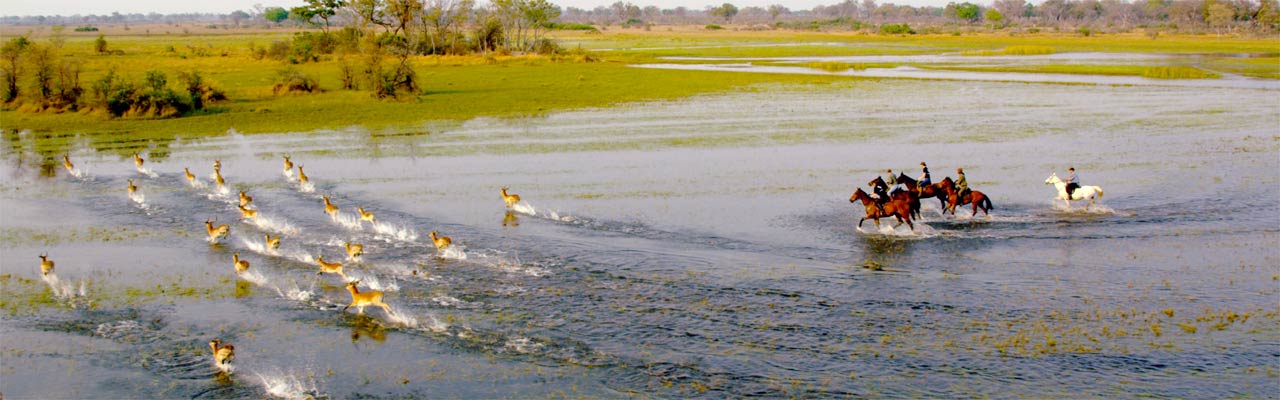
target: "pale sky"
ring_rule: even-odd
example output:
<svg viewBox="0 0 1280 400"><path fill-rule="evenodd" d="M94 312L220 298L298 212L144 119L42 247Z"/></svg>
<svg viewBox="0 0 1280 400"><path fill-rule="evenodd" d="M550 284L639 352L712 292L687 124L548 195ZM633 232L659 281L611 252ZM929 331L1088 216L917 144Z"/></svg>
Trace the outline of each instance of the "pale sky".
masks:
<svg viewBox="0 0 1280 400"><path fill-rule="evenodd" d="M227 0L205 1L141 0L94 1L89 0L0 0L0 15L4 16L97 14L101 15L119 12L123 14L156 12L166 14L195 12L206 13L227 13L236 9L249 10L255 5L291 7L302 4L303 0ZM843 0L625 0L640 6L654 5L664 9L682 6L692 9L701 9L709 5L718 5L727 1L739 7L756 6L764 7L770 4L781 4L795 10L810 9L814 6L835 4ZM561 7L574 7L589 9L602 5L607 6L618 0L550 0ZM953 0L878 0L878 3L891 3L917 6L928 5L941 6ZM989 0L970 1L982 4L990 4Z"/></svg>

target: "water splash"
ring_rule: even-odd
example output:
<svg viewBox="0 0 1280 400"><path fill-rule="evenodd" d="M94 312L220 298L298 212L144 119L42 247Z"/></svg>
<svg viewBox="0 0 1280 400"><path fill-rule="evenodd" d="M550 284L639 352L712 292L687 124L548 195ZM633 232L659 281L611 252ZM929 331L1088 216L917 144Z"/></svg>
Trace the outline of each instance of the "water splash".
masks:
<svg viewBox="0 0 1280 400"><path fill-rule="evenodd" d="M69 301L72 308L77 307L74 301L78 298L86 297L88 293L86 281L80 280L77 284L62 281L56 272L51 272L42 276L42 280L48 285L51 291L57 298Z"/></svg>
<svg viewBox="0 0 1280 400"><path fill-rule="evenodd" d="M303 192L304 193L314 193L315 191L315 187L313 183L307 182L308 183L303 183L299 185L299 191Z"/></svg>
<svg viewBox="0 0 1280 400"><path fill-rule="evenodd" d="M147 206L146 201L145 195L139 190L128 194L129 199L140 206L144 208Z"/></svg>
<svg viewBox="0 0 1280 400"><path fill-rule="evenodd" d="M866 228L860 226L855 229L860 233L865 234L875 234L905 238L917 239L932 238L940 235L940 232L923 222L919 221L915 221L914 230L909 227L905 223L898 227L894 228L896 221L891 223L882 223L878 228L873 225Z"/></svg>
<svg viewBox="0 0 1280 400"><path fill-rule="evenodd" d="M267 248L265 241L254 240L241 236L237 236L242 246L258 254L274 256L279 254L275 251Z"/></svg>
<svg viewBox="0 0 1280 400"><path fill-rule="evenodd" d="M259 211L256 217L244 221L250 224L264 230L290 236L298 234L300 230L292 225L286 220L266 215Z"/></svg>
<svg viewBox="0 0 1280 400"><path fill-rule="evenodd" d="M440 296L432 297L431 300L442 306L449 307L453 307L461 305L466 303L466 302L451 296L444 295Z"/></svg>
<svg viewBox="0 0 1280 400"><path fill-rule="evenodd" d="M193 179L187 181L188 185L189 186L194 189L203 190L209 186L201 180L197 178Z"/></svg>
<svg viewBox="0 0 1280 400"><path fill-rule="evenodd" d="M400 286L393 279L390 283L385 283L374 274L360 271L347 272L347 277L348 281L358 281L373 290L388 292L397 292L400 290Z"/></svg>
<svg viewBox="0 0 1280 400"><path fill-rule="evenodd" d="M291 182L296 180L295 175L292 169L282 169L282 174L286 179L286 180Z"/></svg>
<svg viewBox="0 0 1280 400"><path fill-rule="evenodd" d="M351 214L347 214L340 212L338 212L330 215L332 221L337 224L348 230L357 231L363 230L363 226L358 216Z"/></svg>
<svg viewBox="0 0 1280 400"><path fill-rule="evenodd" d="M1096 202L1089 206L1087 201L1075 201L1077 205L1073 206L1067 204L1055 198L1052 202L1053 208L1058 211L1067 213L1076 214L1114 215L1118 213L1116 210L1110 207ZM1086 204L1087 206L1081 206L1078 204Z"/></svg>
<svg viewBox="0 0 1280 400"><path fill-rule="evenodd" d="M509 338L504 345L503 349L514 351L519 353L526 354L542 349L546 344L536 342L528 338L522 337L517 337L515 338Z"/></svg>
<svg viewBox="0 0 1280 400"><path fill-rule="evenodd" d="M79 179L84 180L88 176L87 172L78 167L68 170L68 174L73 177Z"/></svg>
<svg viewBox="0 0 1280 400"><path fill-rule="evenodd" d="M456 260L467 260L467 253L459 246L455 245L450 245L448 246L437 250L436 255L441 258Z"/></svg>
<svg viewBox="0 0 1280 400"><path fill-rule="evenodd" d="M382 236L405 242L414 242L418 237L418 233L414 230L405 226L397 226L390 223L380 221L372 223L373 231Z"/></svg>
<svg viewBox="0 0 1280 400"><path fill-rule="evenodd" d="M310 380L304 382L292 374L274 373L255 373L266 393L272 397L287 399L310 399L324 397L319 391L315 382ZM314 376L314 374L308 374L305 376Z"/></svg>
<svg viewBox="0 0 1280 400"><path fill-rule="evenodd" d="M146 167L135 166L136 171L150 178L157 178L159 175L151 169Z"/></svg>
<svg viewBox="0 0 1280 400"><path fill-rule="evenodd" d="M237 273L237 276L257 286L268 286L269 280L262 272L256 269L251 269Z"/></svg>
<svg viewBox="0 0 1280 400"><path fill-rule="evenodd" d="M537 214L535 207L528 203L524 201L520 201L511 207L512 212L513 211L531 216L536 216Z"/></svg>

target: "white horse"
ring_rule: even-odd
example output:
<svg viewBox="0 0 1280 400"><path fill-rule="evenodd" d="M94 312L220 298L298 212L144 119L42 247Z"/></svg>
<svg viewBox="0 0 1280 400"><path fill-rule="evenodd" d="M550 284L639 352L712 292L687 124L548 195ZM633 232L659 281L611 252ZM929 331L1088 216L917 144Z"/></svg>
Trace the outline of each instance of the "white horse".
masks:
<svg viewBox="0 0 1280 400"><path fill-rule="evenodd" d="M1058 192L1058 196L1056 199L1066 201L1067 208L1070 208L1070 200L1090 200L1085 209L1088 210L1090 205L1093 205L1096 199L1100 199L1103 195L1103 190L1098 186L1081 186L1073 191L1069 198L1066 191L1066 183L1061 180L1054 171L1045 181L1046 185L1051 184L1055 186Z"/></svg>

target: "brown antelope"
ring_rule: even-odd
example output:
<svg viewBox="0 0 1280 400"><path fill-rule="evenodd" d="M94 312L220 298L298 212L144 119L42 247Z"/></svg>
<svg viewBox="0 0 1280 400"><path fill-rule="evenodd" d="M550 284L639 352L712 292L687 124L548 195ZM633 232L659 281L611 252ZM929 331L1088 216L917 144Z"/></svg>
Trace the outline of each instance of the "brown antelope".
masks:
<svg viewBox="0 0 1280 400"><path fill-rule="evenodd" d="M432 230L429 235L437 249L443 249L451 245L452 242L450 236L444 236L438 235L438 231Z"/></svg>
<svg viewBox="0 0 1280 400"><path fill-rule="evenodd" d="M244 206L238 206L238 208L242 214L242 219L249 219L251 220L256 218L258 212L257 210L245 208Z"/></svg>
<svg viewBox="0 0 1280 400"><path fill-rule="evenodd" d="M339 262L328 262L324 260L322 255L315 257L316 263L320 266L320 270L317 272L317 276L323 273L332 273L341 275L345 280L346 276L343 271L343 265Z"/></svg>
<svg viewBox="0 0 1280 400"><path fill-rule="evenodd" d="M145 161L144 159L140 157L139 153L134 153L133 155L133 159L135 163L136 167L141 168L143 165Z"/></svg>
<svg viewBox="0 0 1280 400"><path fill-rule="evenodd" d="M382 301L384 293L381 291L373 290L363 293L359 292L358 287L359 280L349 282L345 285L352 297L352 302L347 306L343 308L344 313L349 308L353 306L357 307L358 313L362 314L364 306L377 306L382 308L388 314L392 314L388 305Z"/></svg>
<svg viewBox="0 0 1280 400"><path fill-rule="evenodd" d="M215 179L216 184L221 187L221 186L225 186L225 180L221 174L219 169L215 169L214 173Z"/></svg>
<svg viewBox="0 0 1280 400"><path fill-rule="evenodd" d="M190 183L194 184L196 181L196 176L188 170L190 169L185 167L184 168L184 173L186 180Z"/></svg>
<svg viewBox="0 0 1280 400"><path fill-rule="evenodd" d="M358 210L361 220L370 222L371 223L375 222L375 214L370 212L366 212L362 207L358 207Z"/></svg>
<svg viewBox="0 0 1280 400"><path fill-rule="evenodd" d="M222 366L228 365L235 358L234 351L234 346L227 344L223 345L220 339L214 339L209 342L209 344L214 355L215 364Z"/></svg>
<svg viewBox="0 0 1280 400"><path fill-rule="evenodd" d="M39 257L41 260L41 267L42 275L47 275L53 271L54 267L54 261L48 259L47 253L39 255Z"/></svg>
<svg viewBox="0 0 1280 400"><path fill-rule="evenodd" d="M250 268L249 262L245 260L241 260L239 257L239 253L236 251L233 255L233 262L235 269L237 273L244 272Z"/></svg>
<svg viewBox="0 0 1280 400"><path fill-rule="evenodd" d="M508 194L509 187L505 186L501 188L501 194L504 201L506 207L511 208L515 206L521 200L519 195L515 194Z"/></svg>
<svg viewBox="0 0 1280 400"><path fill-rule="evenodd" d="M284 168L282 168L286 171L290 171L293 167L293 164L290 159L290 156L286 155L284 157L283 155L284 161Z"/></svg>
<svg viewBox="0 0 1280 400"><path fill-rule="evenodd" d="M68 155L64 154L63 158L63 162L65 169L69 172L73 171L74 170L74 166L69 159Z"/></svg>
<svg viewBox="0 0 1280 400"><path fill-rule="evenodd" d="M213 166L214 171L220 173L221 167L222 165L219 159L215 159Z"/></svg>
<svg viewBox="0 0 1280 400"><path fill-rule="evenodd" d="M205 222L207 232L210 239L214 241L226 237L229 233L229 226L226 224L219 225L215 227L212 223L215 221L207 220Z"/></svg>
<svg viewBox="0 0 1280 400"><path fill-rule="evenodd" d="M330 202L330 196L322 196L325 205L324 208L325 213L335 217L339 211L339 207Z"/></svg>
<svg viewBox="0 0 1280 400"><path fill-rule="evenodd" d="M253 200L252 196L247 195L245 191L241 190L239 193L239 203L241 207L245 207L249 205Z"/></svg>
<svg viewBox="0 0 1280 400"><path fill-rule="evenodd" d="M363 245L358 243L353 243L347 242L343 244L346 251L350 258L354 259L363 255L364 254Z"/></svg>
<svg viewBox="0 0 1280 400"><path fill-rule="evenodd" d="M277 250L280 246L280 237L278 236L274 238L271 237L270 234L264 234L266 246L269 250Z"/></svg>
<svg viewBox="0 0 1280 400"><path fill-rule="evenodd" d="M300 165L298 168L299 176L299 182L304 185L308 183L310 181L309 180L306 174L304 173L303 166Z"/></svg>
<svg viewBox="0 0 1280 400"><path fill-rule="evenodd" d="M128 192L131 196L135 194L137 190L137 186L135 186L133 179L129 179L128 182Z"/></svg>

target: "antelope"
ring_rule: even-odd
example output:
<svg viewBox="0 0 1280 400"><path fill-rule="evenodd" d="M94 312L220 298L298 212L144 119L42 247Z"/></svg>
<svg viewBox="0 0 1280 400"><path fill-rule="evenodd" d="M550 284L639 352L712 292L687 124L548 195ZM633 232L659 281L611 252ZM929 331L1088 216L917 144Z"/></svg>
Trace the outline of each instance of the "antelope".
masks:
<svg viewBox="0 0 1280 400"><path fill-rule="evenodd" d="M282 168L286 171L292 170L293 166L293 164L290 159L290 156L286 155L284 157L283 155L284 161L284 168Z"/></svg>
<svg viewBox="0 0 1280 400"><path fill-rule="evenodd" d="M353 306L357 307L358 313L362 314L364 306L377 306L382 308L387 314L391 314L389 306L381 300L384 294L382 291L373 290L363 293L359 292L358 287L359 280L349 282L345 285L352 297L352 302L343 309L344 313L349 308Z"/></svg>
<svg viewBox="0 0 1280 400"><path fill-rule="evenodd" d="M42 275L47 275L53 271L54 267L54 261L48 259L47 253L38 256L41 260L41 267Z"/></svg>
<svg viewBox="0 0 1280 400"><path fill-rule="evenodd" d="M519 202L520 202L520 196L516 194L507 194L509 187L505 186L501 188L501 195L507 208L511 208Z"/></svg>
<svg viewBox="0 0 1280 400"><path fill-rule="evenodd" d="M234 252L233 255L233 261L235 269L237 273L243 272L249 269L250 265L248 261L239 259L239 252Z"/></svg>
<svg viewBox="0 0 1280 400"><path fill-rule="evenodd" d="M366 221L373 223L375 219L375 214L370 212L366 212L362 207L358 207L358 211L360 215L361 220Z"/></svg>
<svg viewBox="0 0 1280 400"><path fill-rule="evenodd" d="M234 346L227 344L223 345L220 339L214 339L209 342L209 344L214 355L215 364L222 366L230 365L228 364L234 360Z"/></svg>
<svg viewBox="0 0 1280 400"><path fill-rule="evenodd" d="M74 167L74 166L69 159L69 155L64 154L63 159L63 164L66 170L69 172L73 171Z"/></svg>
<svg viewBox="0 0 1280 400"><path fill-rule="evenodd" d="M350 258L354 259L364 254L363 245L358 243L353 243L347 242L343 244Z"/></svg>
<svg viewBox="0 0 1280 400"><path fill-rule="evenodd" d="M133 155L133 159L137 168L142 168L143 165L145 161L144 159L140 157L139 153L134 153Z"/></svg>
<svg viewBox="0 0 1280 400"><path fill-rule="evenodd" d="M213 166L214 171L220 173L221 167L222 165L219 159L215 159Z"/></svg>
<svg viewBox="0 0 1280 400"><path fill-rule="evenodd" d="M206 229L210 239L215 241L222 238L227 236L229 233L229 226L225 224L219 225L216 228L213 224L213 221L207 220L205 221Z"/></svg>
<svg viewBox="0 0 1280 400"><path fill-rule="evenodd" d="M239 203L241 207L248 206L253 200L252 196L247 195L245 191L241 190L239 193Z"/></svg>
<svg viewBox="0 0 1280 400"><path fill-rule="evenodd" d="M135 194L137 190L137 186L135 186L133 179L129 179L128 182L128 192L131 196Z"/></svg>
<svg viewBox="0 0 1280 400"><path fill-rule="evenodd" d="M451 238L448 236L439 236L437 231L432 230L429 235L437 249L443 249L451 245Z"/></svg>
<svg viewBox="0 0 1280 400"><path fill-rule="evenodd" d="M320 270L317 272L317 276L323 273L334 273L346 278L346 276L343 271L343 265L339 262L328 262L324 260L322 255L315 257L316 263L320 266Z"/></svg>
<svg viewBox="0 0 1280 400"><path fill-rule="evenodd" d="M215 181L218 186L225 186L225 181L223 177L220 173L220 169L216 168L215 169L214 173L215 177Z"/></svg>
<svg viewBox="0 0 1280 400"><path fill-rule="evenodd" d="M242 219L256 219L258 211L257 210L245 208L243 205L237 207L242 214Z"/></svg>
<svg viewBox="0 0 1280 400"><path fill-rule="evenodd" d="M265 239L266 247L271 250L275 250L279 248L280 244L280 237L278 236L274 238L271 237L270 234L264 234Z"/></svg>
<svg viewBox="0 0 1280 400"><path fill-rule="evenodd" d="M185 167L184 166L184 170L185 178L186 178L188 182L194 184L196 181L196 176L188 170L190 169Z"/></svg>
<svg viewBox="0 0 1280 400"><path fill-rule="evenodd" d="M330 196L322 196L325 205L324 210L325 208L325 213L335 217L339 211L339 207L330 202Z"/></svg>
<svg viewBox="0 0 1280 400"><path fill-rule="evenodd" d="M307 176L304 172L303 170L303 166L300 165L298 168L299 176L299 182L304 185L308 183L309 181L308 177Z"/></svg>

